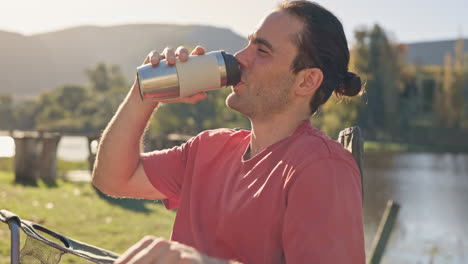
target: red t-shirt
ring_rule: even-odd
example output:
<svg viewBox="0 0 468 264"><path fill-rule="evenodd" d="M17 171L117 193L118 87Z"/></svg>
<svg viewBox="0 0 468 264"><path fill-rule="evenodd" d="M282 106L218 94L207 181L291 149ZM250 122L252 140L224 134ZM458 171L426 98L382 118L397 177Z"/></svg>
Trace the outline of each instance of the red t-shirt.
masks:
<svg viewBox="0 0 468 264"><path fill-rule="evenodd" d="M143 154L142 161L144 169L151 183L169 198L163 201L168 209L178 208L171 239L193 247L209 256L240 261L244 263L334 263L360 264L365 263L360 174L352 155L341 146L305 121L296 130L294 134L270 146L249 160L242 160L250 141L250 132L243 130L220 129L203 132L179 147Z"/></svg>

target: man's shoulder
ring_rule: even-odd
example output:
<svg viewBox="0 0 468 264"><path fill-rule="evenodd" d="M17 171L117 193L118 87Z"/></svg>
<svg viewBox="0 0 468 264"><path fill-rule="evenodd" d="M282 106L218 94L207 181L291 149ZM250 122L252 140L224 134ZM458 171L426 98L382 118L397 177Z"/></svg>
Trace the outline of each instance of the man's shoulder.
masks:
<svg viewBox="0 0 468 264"><path fill-rule="evenodd" d="M352 158L351 154L338 142L332 139L327 135L321 131L312 127L308 129L294 140L290 147L291 151L297 158L301 157L301 160L308 162L312 162L318 160L330 158L330 159L347 160L351 160Z"/></svg>
<svg viewBox="0 0 468 264"><path fill-rule="evenodd" d="M291 182L300 175L302 175L307 178L312 178L311 170L314 174L320 171L327 174L333 172L346 171L346 175L351 174L355 176L353 179L359 180L359 170L355 161L351 153L347 150L338 142L332 139L319 130L307 130L293 141L288 149L288 154L286 157L291 164L296 167L296 173L294 177L288 178Z"/></svg>

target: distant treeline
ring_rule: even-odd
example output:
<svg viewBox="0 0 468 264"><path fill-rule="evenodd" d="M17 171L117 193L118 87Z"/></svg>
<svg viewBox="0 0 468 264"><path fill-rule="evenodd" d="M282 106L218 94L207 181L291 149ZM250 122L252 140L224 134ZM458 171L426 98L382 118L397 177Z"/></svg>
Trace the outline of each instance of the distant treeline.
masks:
<svg viewBox="0 0 468 264"><path fill-rule="evenodd" d="M360 74L365 84L365 93L359 98L332 98L312 119L314 123L334 138L343 127L358 125L363 129L366 139L424 144L438 144L433 141L443 137L439 143L443 145L456 145L460 134L468 130L468 56L464 52L464 43L462 39L456 42L453 52L448 49L444 65L415 65L406 63L407 46L392 42L380 26L376 25L372 28L357 30L354 35L354 45L351 49L351 61L350 70ZM86 86L78 85L65 85L45 93L34 99L14 103L11 94L0 94L0 130L9 130L14 129L52 131L87 134L92 133L100 133L105 127L128 91L130 86L118 66L101 63L86 71L90 84ZM249 121L238 113L227 108L224 102L229 89L219 91L209 92L209 98L195 105L179 104L166 104L161 107L150 124L149 132L154 135L173 133L195 134L203 130L221 127L249 127Z"/></svg>

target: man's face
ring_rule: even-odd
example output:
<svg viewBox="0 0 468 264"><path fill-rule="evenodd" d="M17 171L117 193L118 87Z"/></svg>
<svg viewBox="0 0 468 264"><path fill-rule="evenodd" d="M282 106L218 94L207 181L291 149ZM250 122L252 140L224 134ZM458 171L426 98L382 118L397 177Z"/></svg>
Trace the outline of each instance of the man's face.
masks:
<svg viewBox="0 0 468 264"><path fill-rule="evenodd" d="M241 82L233 88L233 92L226 98L226 104L231 108L238 111L252 119L267 119L277 113L284 112L294 99L294 93L292 88L296 80L296 76L292 71L292 63L297 53L297 49L293 41L294 36L300 33L303 25L298 19L284 12L273 12L265 18L258 29L249 38L249 45L234 55L241 65L242 76Z"/></svg>

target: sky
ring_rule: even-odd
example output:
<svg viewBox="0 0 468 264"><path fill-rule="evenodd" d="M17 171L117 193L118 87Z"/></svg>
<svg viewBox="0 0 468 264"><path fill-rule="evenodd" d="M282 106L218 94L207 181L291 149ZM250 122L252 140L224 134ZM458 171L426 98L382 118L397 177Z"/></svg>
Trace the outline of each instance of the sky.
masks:
<svg viewBox="0 0 468 264"><path fill-rule="evenodd" d="M243 36L252 32L264 16L268 14L277 4L279 0L233 0L229 1L221 0L173 0L169 1L147 0L0 0L0 30L20 33L26 35L48 32L83 25L92 25L107 26L112 25L149 23L168 24L188 24L209 25L228 28ZM347 37L352 42L354 30L364 27L370 27L377 23L384 28L394 41L406 43L423 41L453 39L461 36L468 37L468 0L330 0L316 1L335 13L343 23Z"/></svg>

